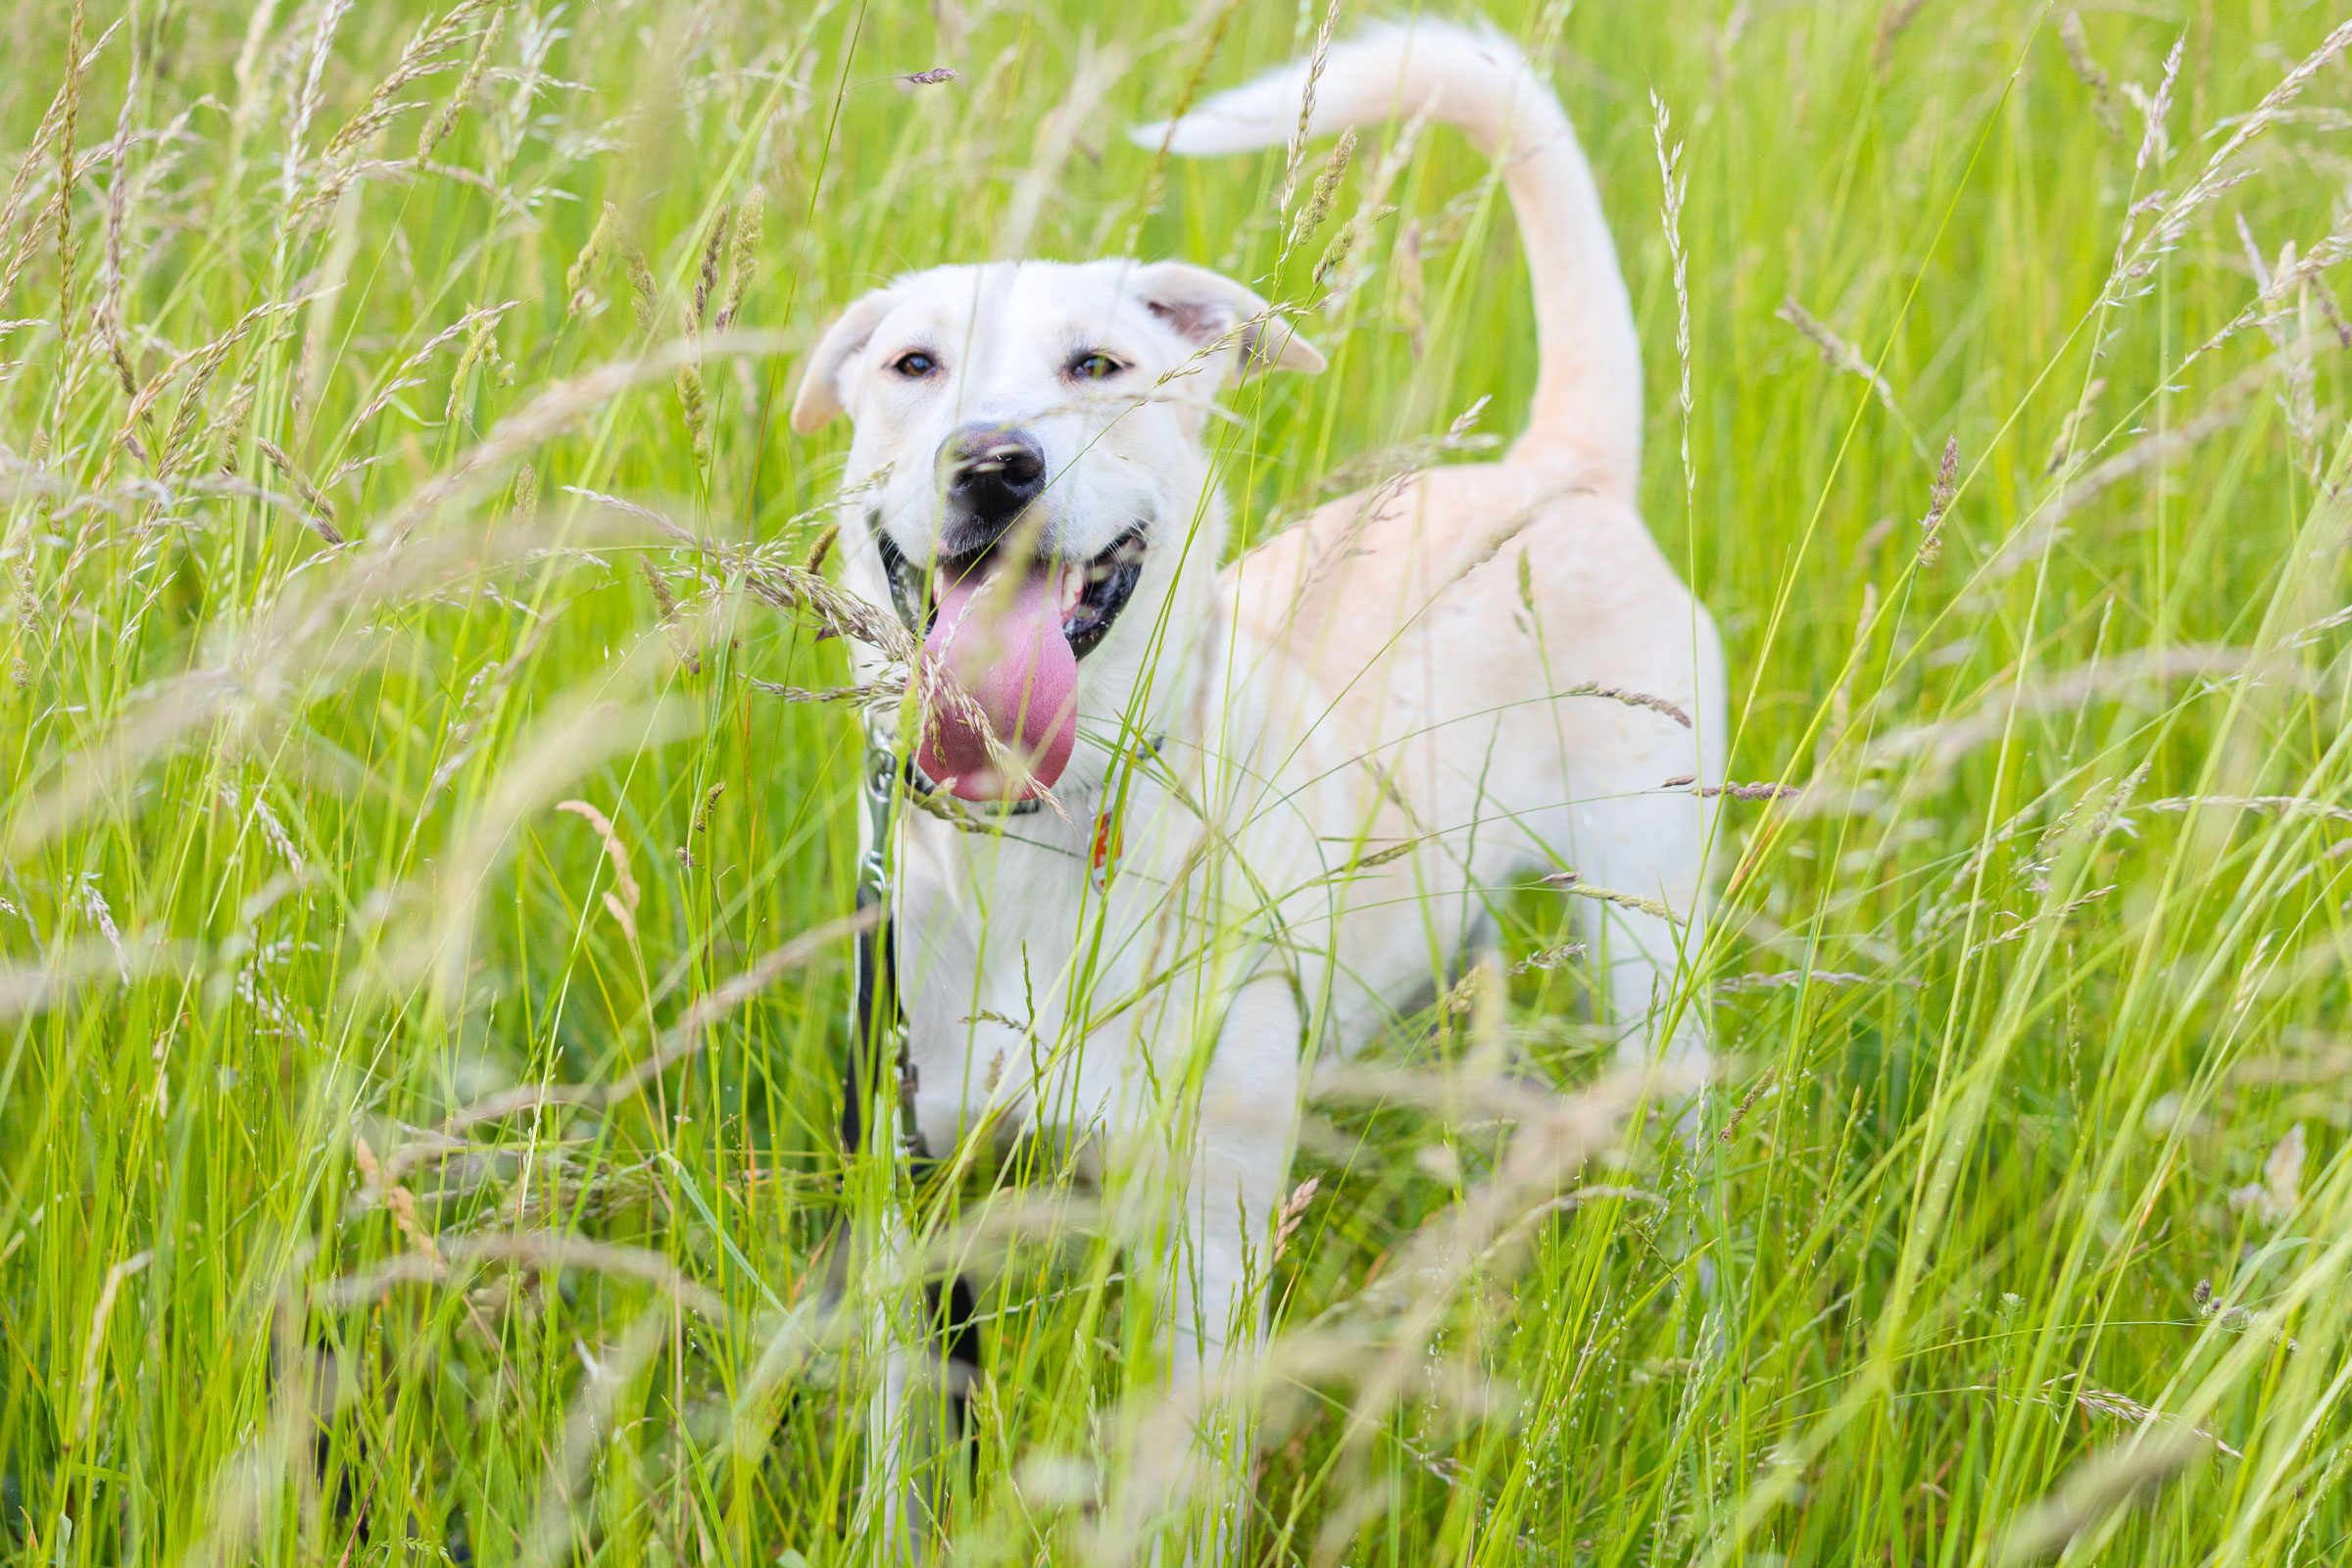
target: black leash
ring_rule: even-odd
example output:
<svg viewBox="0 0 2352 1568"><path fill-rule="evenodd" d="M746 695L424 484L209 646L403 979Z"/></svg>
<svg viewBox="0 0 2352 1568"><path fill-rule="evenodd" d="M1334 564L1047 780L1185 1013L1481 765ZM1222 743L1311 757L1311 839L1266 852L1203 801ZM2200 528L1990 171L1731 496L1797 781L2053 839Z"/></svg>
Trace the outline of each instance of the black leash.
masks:
<svg viewBox="0 0 2352 1568"><path fill-rule="evenodd" d="M918 1083L906 1022L896 986L892 861L897 791L902 775L897 756L877 726L869 722L862 791L864 796L855 906L861 912L879 906L882 914L867 926L857 943L852 1000L852 1045L845 1078L842 1128L844 1152L855 1155L862 1147L866 1107L878 1094L883 1061L888 1060L896 1079L898 1156L911 1172L930 1160L916 1116L915 1098Z"/></svg>

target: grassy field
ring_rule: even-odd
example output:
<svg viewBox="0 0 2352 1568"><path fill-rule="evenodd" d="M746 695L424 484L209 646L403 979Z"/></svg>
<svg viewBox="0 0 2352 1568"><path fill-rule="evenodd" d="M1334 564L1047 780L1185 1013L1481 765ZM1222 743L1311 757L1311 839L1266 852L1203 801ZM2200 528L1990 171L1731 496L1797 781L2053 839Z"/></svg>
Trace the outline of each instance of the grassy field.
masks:
<svg viewBox="0 0 2352 1568"><path fill-rule="evenodd" d="M844 1162L835 1139L859 738L842 707L778 695L841 680L841 650L757 591L819 532L842 442L786 431L794 361L833 309L900 268L1002 254L1184 256L1302 305L1331 373L1244 389L1225 473L1245 533L1261 537L1325 494L1513 431L1534 367L1517 238L1487 168L1443 134L1390 168L1370 135L1320 227L1292 241L1282 155L1165 168L1118 132L1312 45L1322 6L1214 0L607 0L425 9L371 0L20 0L0 128L0 1551L22 1562L870 1562L880 1551L859 1494L874 1360L825 1303L826 1238L892 1191L887 1161ZM1513 1127L1424 1091L1508 1065L1583 1095L1607 1055L1575 964L1517 972L1505 1003L1413 1020L1375 1064L1417 1091L1319 1099L1274 1290L1277 1342L1246 1560L1325 1564L2331 1564L2352 1557L2352 849L2350 435L2352 80L2339 8L2297 0L1893 0L1498 5L1495 20L1539 49L1592 148L1648 344L1648 519L1727 632L1738 780L1802 786L1726 804L1720 927L1690 969L1724 1059L1701 1155L1631 1126L1553 1201L1496 1177ZM1020 1186L927 1194L925 1226L988 1270L972 1442L945 1479L954 1561L1118 1560L1120 1479L1166 1437L1165 1390L1102 1237ZM1513 906L1511 960L1564 942L1575 913L1548 897ZM1500 1202L1507 1244L1449 1258L1465 1211Z"/></svg>

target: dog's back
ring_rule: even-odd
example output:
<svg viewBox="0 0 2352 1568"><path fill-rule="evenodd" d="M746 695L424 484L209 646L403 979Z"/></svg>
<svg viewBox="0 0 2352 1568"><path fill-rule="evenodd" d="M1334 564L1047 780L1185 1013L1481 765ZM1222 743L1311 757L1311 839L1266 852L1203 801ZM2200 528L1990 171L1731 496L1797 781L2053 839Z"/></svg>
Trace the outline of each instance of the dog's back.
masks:
<svg viewBox="0 0 2352 1568"><path fill-rule="evenodd" d="M1565 113L1513 43L1494 34L1423 22L1381 27L1331 50L1312 85L1311 131L1389 117L1457 125L1501 165L1531 265L1539 369L1526 428L1498 463L1437 467L1330 504L1232 566L1226 580L1243 636L1304 671L1318 710L1299 716L1320 758L1342 757L1358 776L1358 848L1348 893L1335 1024L1342 1049L1360 1043L1394 1007L1427 987L1432 956L1476 940L1499 892L1531 871L1573 870L1588 883L1665 906L1672 919L1621 903L1592 902L1593 938L1607 943L1612 1010L1626 1023L1644 1018L1703 905L1708 805L1691 787L1722 777L1723 664L1714 626L1660 554L1634 507L1642 416L1639 338L1591 172ZM1302 62L1212 98L1172 126L1146 128L1180 153L1209 153L1281 143L1294 134L1310 69Z"/></svg>

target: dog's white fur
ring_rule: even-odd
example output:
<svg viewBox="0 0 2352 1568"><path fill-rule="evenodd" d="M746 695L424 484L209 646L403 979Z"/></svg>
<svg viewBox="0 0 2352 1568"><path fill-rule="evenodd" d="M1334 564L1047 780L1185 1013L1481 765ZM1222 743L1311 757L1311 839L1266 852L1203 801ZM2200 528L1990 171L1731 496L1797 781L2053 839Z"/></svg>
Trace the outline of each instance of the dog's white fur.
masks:
<svg viewBox="0 0 2352 1568"><path fill-rule="evenodd" d="M919 1075L918 1119L931 1148L1034 1129L1090 1137L1106 1155L1159 1168L1180 1284L1166 1308L1178 1370L1200 1370L1258 1332L1251 1288L1286 1183L1305 1064L1314 1053L1355 1053L1493 930L1486 911L1498 891L1555 870L1667 906L1674 920L1600 900L1582 905L1626 1054L1701 1057L1702 1030L1671 976L1703 932L1709 806L1680 778L1718 782L1724 758L1724 680L1715 627L1661 556L1635 510L1642 420L1639 338L1593 181L1565 114L1520 53L1499 36L1424 23L1378 29L1332 50L1314 86L1313 132L1401 114L1453 124L1502 165L1533 276L1540 368L1525 431L1496 463L1440 467L1328 506L1220 572L1226 522L1205 429L1217 382L1254 368L1319 369L1320 356L1246 288L1189 265L1031 263L941 268L903 278L854 304L812 352L793 415L804 432L844 412L855 420L840 555L850 589L890 607L872 530L928 564L943 518L935 456L948 432L976 418L1026 430L1048 454L1040 549L1081 563L1140 522L1151 541L1142 584L1104 643L1079 666L1080 752L1054 791L1063 809L1008 818L990 834L905 812L898 853L898 974ZM1221 95L1138 140L1194 155L1281 144L1294 133L1307 74L1301 64ZM1091 842L1106 809L1123 847L1105 878L1090 872ZM1696 726L1605 695L1563 695L1588 684L1663 698ZM1073 353L1104 351L1128 368L1103 382L1067 374ZM892 368L919 347L938 368L917 381Z"/></svg>

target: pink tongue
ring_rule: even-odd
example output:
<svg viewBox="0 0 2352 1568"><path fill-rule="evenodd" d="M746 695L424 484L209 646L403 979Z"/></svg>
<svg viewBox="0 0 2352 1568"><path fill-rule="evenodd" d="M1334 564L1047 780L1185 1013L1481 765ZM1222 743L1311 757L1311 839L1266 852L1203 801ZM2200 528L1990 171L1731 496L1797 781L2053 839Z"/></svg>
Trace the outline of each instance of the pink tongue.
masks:
<svg viewBox="0 0 2352 1568"><path fill-rule="evenodd" d="M1058 780L1071 756L1076 736L1076 659L1060 628L1059 571L1040 568L1009 587L998 574L975 571L944 590L923 651L935 676L960 689L985 714L998 739L1030 772L1021 783L1003 776L990 761L979 731L942 704L934 704L916 760L927 778L952 782L953 794L967 802L1032 799Z"/></svg>

